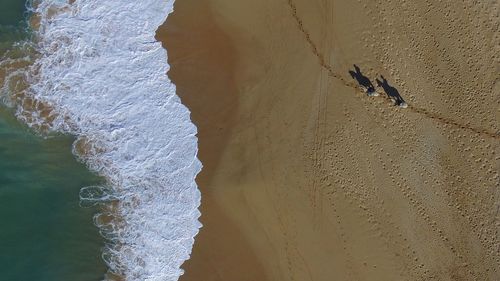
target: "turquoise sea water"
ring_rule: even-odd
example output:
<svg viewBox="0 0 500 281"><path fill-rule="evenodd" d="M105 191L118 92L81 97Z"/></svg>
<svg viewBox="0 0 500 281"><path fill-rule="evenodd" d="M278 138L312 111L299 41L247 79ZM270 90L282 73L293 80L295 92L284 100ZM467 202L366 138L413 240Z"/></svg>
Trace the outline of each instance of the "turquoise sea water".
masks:
<svg viewBox="0 0 500 281"><path fill-rule="evenodd" d="M80 207L78 194L81 187L98 184L103 181L87 170L83 164L77 162L71 152L72 138L65 136L53 136L49 138L42 138L17 121L12 111L0 104L0 281L96 281L102 279L106 269L101 257L101 249L104 243L92 221L92 216L96 213L97 209ZM21 39L25 36L23 20L25 15L24 0L0 0L0 52L17 40Z"/></svg>
<svg viewBox="0 0 500 281"><path fill-rule="evenodd" d="M26 9L25 0L0 0L0 52L4 51L11 43L11 42L22 39L24 35L24 25L25 27L24 19L25 11Z"/></svg>

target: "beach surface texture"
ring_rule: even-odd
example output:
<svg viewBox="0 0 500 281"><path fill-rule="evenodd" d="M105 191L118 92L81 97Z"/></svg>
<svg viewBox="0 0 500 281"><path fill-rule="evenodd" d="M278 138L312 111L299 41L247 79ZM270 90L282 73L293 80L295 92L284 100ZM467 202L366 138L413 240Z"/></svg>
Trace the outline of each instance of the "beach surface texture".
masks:
<svg viewBox="0 0 500 281"><path fill-rule="evenodd" d="M498 251L499 157L499 5L498 1L358 1L282 0L278 1L180 0L175 2L174 11L156 34L169 53L169 75L198 130L200 159L205 167L196 179L202 194L201 221L204 226L196 239L191 258L183 266L185 272L181 281L349 280L499 280L500 256ZM376 91L369 96L365 93L367 77Z"/></svg>
<svg viewBox="0 0 500 281"><path fill-rule="evenodd" d="M4 174L22 164L34 179L43 172L39 185L69 188L51 203L72 199L67 211L43 205L47 212L24 210L20 215L37 212L39 223L61 214L89 221L78 228L59 223L67 232L80 231L80 235L45 236L44 244L58 259L42 264L49 256L36 257L38 280L89 280L106 272L105 281L235 281L430 280L441 281L500 280L500 188L500 66L499 1L409 0L177 0L30 0L26 34L13 27L1 27L0 97L3 107L0 118L15 117L49 140L37 148L36 135L23 133L13 120L0 122L2 138ZM57 267L58 262L71 258L61 249L90 258L79 266ZM30 249L28 242L12 228L9 235ZM78 243L85 251L59 243L58 239ZM10 18L2 17L1 26L17 21L12 13ZM67 162L70 150L82 164ZM94 258L102 245L102 262ZM39 160L24 146L44 156ZM51 150L56 147L66 150L66 154ZM12 2L10 10L23 8ZM53 180L50 173L64 175ZM83 272L91 265L96 272ZM27 180L28 175L11 178Z"/></svg>

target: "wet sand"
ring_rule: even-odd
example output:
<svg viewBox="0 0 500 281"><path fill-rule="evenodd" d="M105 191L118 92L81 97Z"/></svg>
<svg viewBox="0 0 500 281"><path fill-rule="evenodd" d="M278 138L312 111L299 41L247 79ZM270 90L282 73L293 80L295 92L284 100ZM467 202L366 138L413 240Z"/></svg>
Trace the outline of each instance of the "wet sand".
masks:
<svg viewBox="0 0 500 281"><path fill-rule="evenodd" d="M450 1L288 1L183 0L175 2L175 10L157 35L168 51L171 68L168 75L177 86L179 96L192 113L192 118L199 130L199 157L205 167L197 180L202 192L201 220L204 225L196 239L191 259L184 264L185 273L181 281L289 280L498 280L500 263L498 231L499 183L499 70L498 3L472 4ZM368 97L349 74L355 63L376 87L382 74L409 106L405 109L392 105L382 87L377 87L380 97Z"/></svg>

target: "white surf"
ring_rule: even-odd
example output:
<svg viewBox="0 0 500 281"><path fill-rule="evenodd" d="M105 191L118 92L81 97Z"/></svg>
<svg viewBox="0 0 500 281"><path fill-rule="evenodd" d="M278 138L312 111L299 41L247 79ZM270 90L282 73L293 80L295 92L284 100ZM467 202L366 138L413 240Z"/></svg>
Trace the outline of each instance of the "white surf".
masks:
<svg viewBox="0 0 500 281"><path fill-rule="evenodd" d="M180 266L190 256L195 236L200 228L199 215L200 194L194 179L202 167L197 157L197 130L190 120L190 113L175 94L175 87L167 77L167 53L155 39L155 32L173 9L173 0L80 0L72 1L42 0L33 4L34 13L41 19L34 41L36 59L27 70L26 79L28 83L25 98L34 99L39 106L27 115L25 107L19 106L18 116L35 127L44 122L51 130L75 135L77 139L74 150L89 167L108 179L109 187L90 187L82 190L81 197L86 204L97 202L106 203L110 213L97 215L96 221L110 242L102 254L111 271L130 280L177 280L182 273Z"/></svg>

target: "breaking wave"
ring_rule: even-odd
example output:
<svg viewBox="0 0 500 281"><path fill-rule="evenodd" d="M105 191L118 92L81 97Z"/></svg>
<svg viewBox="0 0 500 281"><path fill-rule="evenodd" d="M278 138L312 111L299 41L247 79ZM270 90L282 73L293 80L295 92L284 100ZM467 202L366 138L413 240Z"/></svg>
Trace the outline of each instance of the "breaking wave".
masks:
<svg viewBox="0 0 500 281"><path fill-rule="evenodd" d="M95 216L94 221L109 242L103 252L103 257L113 275L121 276L128 280L177 280L182 273L180 266L190 255L195 236L200 229L199 216L200 194L194 179L202 167L197 158L197 130L190 120L190 113L175 93L175 87L167 77L167 53L155 39L155 32L173 9L173 0L143 0L139 1L119 0L43 0L32 2L34 35L28 48L32 54L4 61L17 70L5 74L1 92L16 92L11 97L19 118L36 129L71 134L77 138L73 146L74 153L92 169L105 177L108 182L106 187L93 186L82 189L80 193L82 207L103 204L103 212Z"/></svg>

